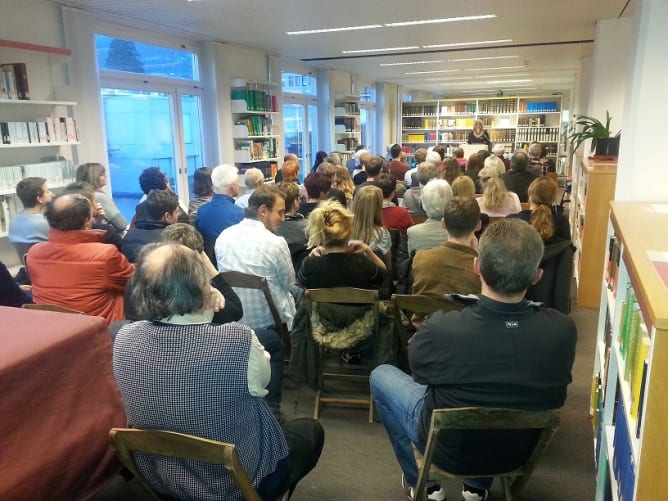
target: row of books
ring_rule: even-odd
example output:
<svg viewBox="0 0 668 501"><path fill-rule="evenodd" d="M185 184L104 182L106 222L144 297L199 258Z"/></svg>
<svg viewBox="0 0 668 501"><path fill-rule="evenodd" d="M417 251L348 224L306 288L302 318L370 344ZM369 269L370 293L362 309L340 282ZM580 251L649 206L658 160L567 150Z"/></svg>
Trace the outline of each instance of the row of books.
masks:
<svg viewBox="0 0 668 501"><path fill-rule="evenodd" d="M440 115L446 115L469 114L476 113L476 105L475 101L470 103L457 103L450 105L442 106Z"/></svg>
<svg viewBox="0 0 668 501"><path fill-rule="evenodd" d="M75 176L75 167L73 163L67 160L55 160L47 162L0 167L0 192L5 193L14 193L15 188L19 181L26 177L43 177L51 187L65 184L74 180Z"/></svg>
<svg viewBox="0 0 668 501"><path fill-rule="evenodd" d="M358 103L354 102L346 102L344 103L336 104L335 109L335 115L354 115L359 114L359 107Z"/></svg>
<svg viewBox="0 0 668 501"><path fill-rule="evenodd" d="M642 317L637 299L630 284L627 288L625 301L622 306L619 337L619 351L624 363L624 373L620 375L629 385L631 395L630 410L631 417L640 421L639 414L641 409L644 391L644 380L647 369L647 354L649 350L650 340L647 327Z"/></svg>
<svg viewBox="0 0 668 501"><path fill-rule="evenodd" d="M408 116L437 115L437 105L405 105L404 103L402 110L402 116Z"/></svg>
<svg viewBox="0 0 668 501"><path fill-rule="evenodd" d="M606 265L604 278L608 289L613 292L614 297L617 295L617 288L619 276L619 269L622 245L620 240L614 235L612 235L609 240L607 257L608 257Z"/></svg>
<svg viewBox="0 0 668 501"><path fill-rule="evenodd" d="M336 117L335 120L335 127L338 129L340 128L336 126L343 126L344 132L355 132L359 130L357 119L352 117Z"/></svg>
<svg viewBox="0 0 668 501"><path fill-rule="evenodd" d="M433 118L421 118L413 117L407 118L405 116L402 120L402 129L437 129L440 125L440 120Z"/></svg>
<svg viewBox="0 0 668 501"><path fill-rule="evenodd" d="M246 102L247 111L255 111L278 112L278 105L277 96L271 94L262 90L257 89L239 88L232 88L231 93L231 100L242 100Z"/></svg>
<svg viewBox="0 0 668 501"><path fill-rule="evenodd" d="M530 113L537 112L558 112L558 103L554 101L549 102L520 102L519 108L520 106L519 112L526 112Z"/></svg>
<svg viewBox="0 0 668 501"><path fill-rule="evenodd" d="M253 161L272 158L276 158L277 154L277 142L275 138L264 141L243 141L238 143L237 151L246 152L250 161Z"/></svg>
<svg viewBox="0 0 668 501"><path fill-rule="evenodd" d="M627 432L628 428L623 400L619 399L617 407L613 440L613 448L612 467L614 476L617 481L617 496L620 501L633 501L635 478L635 465L631 447L631 443Z"/></svg>
<svg viewBox="0 0 668 501"><path fill-rule="evenodd" d="M560 131L560 127L528 127L528 128L517 130L517 141L542 142L557 142L559 139Z"/></svg>
<svg viewBox="0 0 668 501"><path fill-rule="evenodd" d="M354 151L357 147L359 145L359 141L355 138L343 138L337 140L337 145L342 145L343 149L342 151Z"/></svg>
<svg viewBox="0 0 668 501"><path fill-rule="evenodd" d="M14 201L14 197L4 197L0 196L0 236L4 236L7 234L10 220L11 220L11 213L16 214L16 209L12 212L9 206L10 203Z"/></svg>
<svg viewBox="0 0 668 501"><path fill-rule="evenodd" d="M276 134L276 132L272 120L270 116L255 115L235 121L235 125L241 125L246 126L249 136L272 135Z"/></svg>
<svg viewBox="0 0 668 501"><path fill-rule="evenodd" d="M78 134L75 120L71 117L58 117L50 116L34 121L16 121L0 122L0 133L2 137L2 144L37 144L60 143L74 143L78 142Z"/></svg>
<svg viewBox="0 0 668 501"><path fill-rule="evenodd" d="M479 103L478 110L479 113L499 114L508 113L515 113L517 109L517 99L501 99L497 100L488 102L483 101Z"/></svg>
<svg viewBox="0 0 668 501"><path fill-rule="evenodd" d="M538 127L545 126L546 122L545 121L545 115L538 115L533 117L526 117L518 118L518 127Z"/></svg>
<svg viewBox="0 0 668 501"><path fill-rule="evenodd" d="M0 64L0 99L10 99L29 100L30 98L27 71L25 63L9 63L5 64Z"/></svg>

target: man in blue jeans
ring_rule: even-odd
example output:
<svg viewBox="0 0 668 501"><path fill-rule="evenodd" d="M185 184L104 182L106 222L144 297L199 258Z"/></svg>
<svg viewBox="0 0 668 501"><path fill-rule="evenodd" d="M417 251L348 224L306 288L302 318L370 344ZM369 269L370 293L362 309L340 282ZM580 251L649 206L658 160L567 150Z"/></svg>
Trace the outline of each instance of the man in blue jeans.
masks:
<svg viewBox="0 0 668 501"><path fill-rule="evenodd" d="M411 499L418 475L411 442L424 452L433 409L439 408L488 407L536 410L560 408L565 400L567 386L570 382L577 334L574 322L567 315L524 299L526 289L541 278L542 270L538 268L543 252L543 243L537 232L527 223L517 220L503 220L488 227L481 238L474 268L481 278L481 295L465 299L462 311L437 312L429 316L410 341L408 355L412 377L391 366L381 365L371 373L371 392L403 472L403 481L407 496ZM513 468L525 462L538 437L537 430L485 431L470 433L455 430L441 432L433 458L435 464L453 472L482 471L502 471ZM465 501L482 501L487 497L493 478L466 479L461 499ZM435 483L428 486L428 500L445 500L445 490Z"/></svg>

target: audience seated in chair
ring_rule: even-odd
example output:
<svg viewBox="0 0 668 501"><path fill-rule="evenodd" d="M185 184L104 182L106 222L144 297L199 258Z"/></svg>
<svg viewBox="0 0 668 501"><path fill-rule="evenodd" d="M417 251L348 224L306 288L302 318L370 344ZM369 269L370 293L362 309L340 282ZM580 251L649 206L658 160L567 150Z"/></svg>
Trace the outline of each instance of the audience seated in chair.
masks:
<svg viewBox="0 0 668 501"><path fill-rule="evenodd" d="M244 173L244 182L246 189L245 193L239 196L235 201L235 205L243 209L245 209L248 205L248 200L254 191L256 189L264 183L264 173L260 169L254 168L249 168Z"/></svg>
<svg viewBox="0 0 668 501"><path fill-rule="evenodd" d="M126 283L134 271L134 266L112 245L101 243L105 232L91 229L93 222L93 208L88 198L80 194L65 194L56 198L46 206L45 216L50 226L48 241L34 245L28 253L27 262L33 288L33 298L36 303L51 303L103 317L109 323L123 319L123 296Z"/></svg>
<svg viewBox="0 0 668 501"><path fill-rule="evenodd" d="M437 176L437 168L435 164L431 162L421 162L416 169L416 177L418 182L404 193L404 207L413 215L426 215L421 203L422 190L426 184Z"/></svg>
<svg viewBox="0 0 668 501"><path fill-rule="evenodd" d="M284 194L286 207L285 220L281 222L275 234L284 237L288 245L290 252L294 269L298 270L303 260L308 253L307 248L307 240L306 229L307 219L301 214L297 212L300 204L300 196L299 187L296 183L285 181L281 181L275 186Z"/></svg>
<svg viewBox="0 0 668 501"><path fill-rule="evenodd" d="M211 177L212 167L202 167L195 170L193 177L193 195L190 197L188 209L189 224L195 225L196 218L200 207L207 204L211 201L213 194L213 187Z"/></svg>
<svg viewBox="0 0 668 501"><path fill-rule="evenodd" d="M389 230L398 230L404 233L413 225L413 221L409 212L406 208L398 206L391 201L395 198L397 183L396 178L389 174L380 174L374 181L374 185L380 188L383 194L382 217L384 226Z"/></svg>
<svg viewBox="0 0 668 501"><path fill-rule="evenodd" d="M31 303L32 299L31 286L25 285L19 285L11 275L6 266L0 260L0 306L20 307L24 304Z"/></svg>
<svg viewBox="0 0 668 501"><path fill-rule="evenodd" d="M484 167L479 174L483 187L483 195L477 199L480 206L481 213L488 214L491 222L495 218L505 217L510 214L518 213L521 209L520 201L517 195L507 189L502 177L505 173L505 168L501 160L495 156L490 156L485 161Z"/></svg>
<svg viewBox="0 0 668 501"><path fill-rule="evenodd" d="M178 244L148 244L140 254L130 297L141 315L149 320L131 323L120 329L114 345L113 371L124 402L129 423L135 428L167 430L235 444L241 461L261 499L278 499L286 490L293 491L298 481L314 467L320 455L324 437L322 428L315 420L304 418L291 421L281 427L272 415L264 399L271 372L268 355L251 329L239 323L210 324L214 310L223 306L224 298L209 287L209 276L198 253ZM137 454L138 470L156 492L178 498L236 499L240 496L231 475L222 466L212 467L164 456Z"/></svg>
<svg viewBox="0 0 668 501"><path fill-rule="evenodd" d="M442 244L447 238L447 232L443 227L441 222L444 209L450 201L452 197L452 190L447 181L440 179L433 179L423 187L421 196L422 204L428 219L422 223L415 225L407 229L408 245L408 251L409 255L413 255L416 251L433 248Z"/></svg>
<svg viewBox="0 0 668 501"><path fill-rule="evenodd" d="M403 471L406 493L412 497L418 473L412 445L423 453L433 410L438 408L489 407L541 410L560 408L564 403L574 358L577 333L573 320L567 315L524 299L527 288L541 278L539 265L543 252L543 243L535 229L523 222L506 219L489 226L481 238L474 270L481 278L481 295L465 300L462 311L438 312L428 316L409 344L409 360L412 377L394 367L385 365L374 369L371 378L371 388L378 413L387 431L396 456ZM515 468L526 460L537 439L536 431L499 432L461 433L457 431L444 433L440 436L434 456L434 464L450 471L475 470L499 471ZM462 496L467 501L484 500L493 478L465 479ZM445 499L444 489L434 483L427 489L432 499Z"/></svg>
<svg viewBox="0 0 668 501"><path fill-rule="evenodd" d="M26 177L19 182L16 187L16 193L23 206L23 210L18 213L11 219L8 229L8 238L15 248L18 256L22 258L35 243L47 241L49 226L43 214L44 207L53 199L53 193L49 190L46 178L36 177Z"/></svg>
<svg viewBox="0 0 668 501"><path fill-rule="evenodd" d="M151 190L162 190L173 191L169 179L166 173L162 171L159 167L148 167L142 171L139 177L139 184L141 189L144 194L135 209L135 213L130 224L130 228L134 227L136 220L147 220L146 211L146 198ZM189 223L189 218L188 213L183 209L181 202L179 202L179 211L178 222L182 222Z"/></svg>
<svg viewBox="0 0 668 501"><path fill-rule="evenodd" d="M536 174L528 171L529 160L527 154L521 150L514 152L510 160L510 169L502 177L507 189L517 194L520 202L528 202L528 187L534 179L538 177Z"/></svg>

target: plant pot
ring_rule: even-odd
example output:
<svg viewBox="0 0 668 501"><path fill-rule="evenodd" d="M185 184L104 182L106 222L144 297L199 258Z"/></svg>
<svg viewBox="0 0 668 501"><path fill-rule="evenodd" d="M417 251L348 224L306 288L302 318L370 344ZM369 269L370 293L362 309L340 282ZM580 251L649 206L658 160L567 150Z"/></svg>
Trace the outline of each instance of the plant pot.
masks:
<svg viewBox="0 0 668 501"><path fill-rule="evenodd" d="M598 156L618 156L619 150L620 140L621 136L617 135L619 136L604 138L598 138L596 142L595 155Z"/></svg>

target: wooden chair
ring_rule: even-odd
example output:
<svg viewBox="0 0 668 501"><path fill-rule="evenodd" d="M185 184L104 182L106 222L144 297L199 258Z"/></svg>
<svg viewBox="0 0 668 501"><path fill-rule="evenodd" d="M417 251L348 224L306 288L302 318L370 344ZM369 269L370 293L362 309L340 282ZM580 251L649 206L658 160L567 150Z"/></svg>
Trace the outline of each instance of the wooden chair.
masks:
<svg viewBox="0 0 668 501"><path fill-rule="evenodd" d="M273 300L266 278L236 271L227 271L221 273L222 277L233 287L262 290L264 296L273 318L275 327L283 342L284 346L284 352L286 360L289 359L291 344L290 335L287 326L282 320L279 312Z"/></svg>
<svg viewBox="0 0 668 501"><path fill-rule="evenodd" d="M528 210L530 209L530 205L529 202L521 202L521 210Z"/></svg>
<svg viewBox="0 0 668 501"><path fill-rule="evenodd" d="M412 218L414 224L418 224L423 223L429 218L426 214L411 214L411 218Z"/></svg>
<svg viewBox="0 0 668 501"><path fill-rule="evenodd" d="M346 287L337 288L307 289L305 293L306 306L310 317L317 305L321 303L370 305L374 323L374 338L379 335L379 316L378 291ZM316 357L316 370L318 374L319 386L316 392L313 415L314 419L319 419L320 408L322 404L341 404L368 407L369 411L369 422L373 423L373 400L370 394L368 398L355 398L331 396L324 396L324 378L362 381L368 383L368 374L353 374L341 372L335 373L325 373L323 360L325 348L319 344Z"/></svg>
<svg viewBox="0 0 668 501"><path fill-rule="evenodd" d="M146 490L156 499L162 499L148 484L138 470L134 457L134 453L138 452L198 461L213 464L220 464L224 466L233 478L244 499L250 501L261 501L261 498L253 486L250 479L241 464L234 444L226 443L171 431L113 428L109 434L109 440L118 457L134 476L138 478ZM283 498L287 500L287 492Z"/></svg>
<svg viewBox="0 0 668 501"><path fill-rule="evenodd" d="M406 311L410 313L425 314L429 314L439 310L444 310L448 311L461 309L461 306L443 297L439 298L432 296L413 294L393 294L391 298L391 304L393 312L395 328L403 350L407 351L409 337L406 332L405 325L402 318L402 312ZM408 327L415 331L418 326L414 324L413 315L406 315L408 322Z"/></svg>
<svg viewBox="0 0 668 501"><path fill-rule="evenodd" d="M78 310L72 309L55 304L23 304L22 308L26 309L35 310L39 310L56 312L85 315L86 313Z"/></svg>
<svg viewBox="0 0 668 501"><path fill-rule="evenodd" d="M536 465L538 460L553 438L559 426L559 410L530 411L509 409L485 408L468 408L437 409L433 410L424 456L413 446L419 473L415 500L426 500L426 481L447 478L458 478L499 477L504 491L505 499L511 501L527 482ZM473 472L465 474L452 474L432 464L433 455L440 430L509 430L511 429L540 429L541 433L532 451L524 464L510 471L492 472ZM483 455L487 452L483 450L479 452Z"/></svg>

